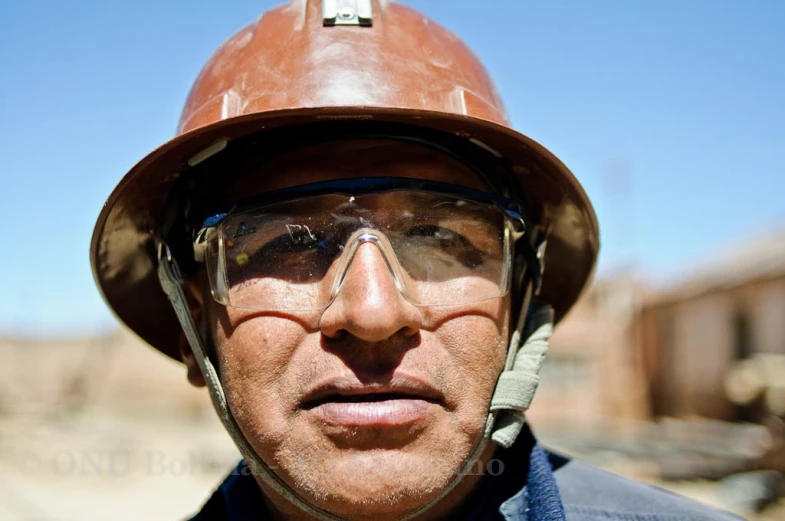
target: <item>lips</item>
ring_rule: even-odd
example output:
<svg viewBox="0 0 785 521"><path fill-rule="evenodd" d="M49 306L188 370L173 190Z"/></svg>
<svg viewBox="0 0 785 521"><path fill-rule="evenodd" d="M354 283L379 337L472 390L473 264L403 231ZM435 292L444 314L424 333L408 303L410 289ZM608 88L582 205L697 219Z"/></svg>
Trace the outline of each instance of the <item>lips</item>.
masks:
<svg viewBox="0 0 785 521"><path fill-rule="evenodd" d="M335 426L358 427L389 427L407 425L421 421L436 408L444 403L444 396L437 388L423 379L404 375L396 375L385 383L363 383L357 380L342 378L329 379L318 383L305 394L301 407L309 411L322 421Z"/></svg>

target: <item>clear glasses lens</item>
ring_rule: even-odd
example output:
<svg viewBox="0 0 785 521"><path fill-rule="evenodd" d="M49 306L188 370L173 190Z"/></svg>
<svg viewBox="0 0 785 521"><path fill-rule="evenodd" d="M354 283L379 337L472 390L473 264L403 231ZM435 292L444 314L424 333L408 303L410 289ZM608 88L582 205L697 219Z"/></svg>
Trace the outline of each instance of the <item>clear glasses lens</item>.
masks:
<svg viewBox="0 0 785 521"><path fill-rule="evenodd" d="M396 192L353 196L331 194L280 203L228 216L208 238L205 258L215 299L228 306L256 310L316 310L328 306L337 293L358 248L370 241L381 251L403 296L415 305L428 306L462 305L505 295L508 286L510 227L506 214L495 206L446 195L413 191Z"/></svg>

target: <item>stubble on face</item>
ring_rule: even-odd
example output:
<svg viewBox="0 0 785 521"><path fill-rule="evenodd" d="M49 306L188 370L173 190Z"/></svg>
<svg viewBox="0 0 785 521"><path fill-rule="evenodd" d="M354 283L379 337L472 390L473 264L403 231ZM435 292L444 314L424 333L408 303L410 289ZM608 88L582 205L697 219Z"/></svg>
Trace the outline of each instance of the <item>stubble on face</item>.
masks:
<svg viewBox="0 0 785 521"><path fill-rule="evenodd" d="M507 334L505 301L498 301L495 309L475 314L464 314L438 321L438 328L420 330L414 338L396 336L373 345L352 338L326 341L320 333L283 316L258 316L243 320L229 313L215 325L215 338L226 394L236 420L255 450L290 486L314 504L349 519L395 518L424 504L446 487L480 441L495 381L504 364ZM326 425L302 407L303 395L310 386L325 378L341 377L380 381L401 373L422 375L445 395L443 403L434 406L424 420L405 426L352 429ZM214 313L225 313L227 309L217 306Z"/></svg>

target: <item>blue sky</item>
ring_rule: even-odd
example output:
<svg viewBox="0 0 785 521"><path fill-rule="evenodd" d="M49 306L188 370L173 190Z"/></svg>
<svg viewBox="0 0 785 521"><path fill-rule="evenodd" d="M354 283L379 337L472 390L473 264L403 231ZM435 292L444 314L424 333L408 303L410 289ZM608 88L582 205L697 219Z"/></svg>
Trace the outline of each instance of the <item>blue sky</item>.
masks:
<svg viewBox="0 0 785 521"><path fill-rule="evenodd" d="M659 279L676 276L698 260L761 231L785 225L785 3L772 0L740 2L722 0L535 2L518 1L411 0L407 1L461 36L486 64L504 98L515 127L546 145L577 174L597 208L602 234L601 273L628 265ZM5 221L0 271L0 332L48 333L104 330L115 326L93 283L87 254L93 225L102 204L120 178L139 159L172 136L185 95L204 62L222 41L276 3L264 0L136 2L7 0L0 2L0 176L0 205Z"/></svg>

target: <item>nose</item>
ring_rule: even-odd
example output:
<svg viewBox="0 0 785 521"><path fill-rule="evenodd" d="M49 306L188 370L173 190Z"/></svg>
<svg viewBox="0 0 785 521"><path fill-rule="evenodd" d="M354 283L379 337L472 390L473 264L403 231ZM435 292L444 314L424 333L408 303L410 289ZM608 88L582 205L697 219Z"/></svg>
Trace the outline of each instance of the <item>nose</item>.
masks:
<svg viewBox="0 0 785 521"><path fill-rule="evenodd" d="M331 338L337 338L347 333L359 339L369 342L380 342L397 334L414 335L421 329L423 320L420 310L405 299L396 286L394 278L379 246L372 242L366 242L359 246L349 267L340 290L332 304L326 309L321 318L320 327L323 334Z"/></svg>

